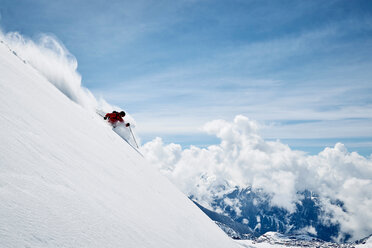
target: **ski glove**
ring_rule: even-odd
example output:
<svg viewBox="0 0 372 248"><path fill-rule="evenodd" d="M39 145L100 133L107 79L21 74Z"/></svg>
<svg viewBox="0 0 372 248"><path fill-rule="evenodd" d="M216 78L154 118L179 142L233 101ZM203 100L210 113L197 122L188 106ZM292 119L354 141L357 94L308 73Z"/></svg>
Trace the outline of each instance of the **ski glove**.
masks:
<svg viewBox="0 0 372 248"><path fill-rule="evenodd" d="M130 123L128 123L127 122L126 127L129 127L130 125Z"/></svg>
<svg viewBox="0 0 372 248"><path fill-rule="evenodd" d="M104 120L108 119L106 118L108 117L104 117Z"/></svg>

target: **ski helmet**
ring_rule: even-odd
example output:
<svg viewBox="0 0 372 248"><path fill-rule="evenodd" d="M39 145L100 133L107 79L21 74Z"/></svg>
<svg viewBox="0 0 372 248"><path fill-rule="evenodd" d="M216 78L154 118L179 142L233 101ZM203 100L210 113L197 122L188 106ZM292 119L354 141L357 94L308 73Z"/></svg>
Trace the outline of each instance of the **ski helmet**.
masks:
<svg viewBox="0 0 372 248"><path fill-rule="evenodd" d="M120 114L123 118L126 114L124 111L121 111Z"/></svg>

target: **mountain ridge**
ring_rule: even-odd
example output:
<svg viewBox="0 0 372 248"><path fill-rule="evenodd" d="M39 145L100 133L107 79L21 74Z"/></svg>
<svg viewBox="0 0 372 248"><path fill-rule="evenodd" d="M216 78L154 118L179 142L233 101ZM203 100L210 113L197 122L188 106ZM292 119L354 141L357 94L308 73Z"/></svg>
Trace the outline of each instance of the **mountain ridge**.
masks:
<svg viewBox="0 0 372 248"><path fill-rule="evenodd" d="M338 241L333 239L339 235L339 228L337 224L324 223L322 220L322 210L315 194L308 191L302 192L303 198L297 205L296 211L292 213L274 206L271 206L269 197L262 192L253 190L249 187L244 189L236 187L234 190L226 191L227 193L215 197L212 203L213 208L219 209L219 212L206 208L193 199L194 203L207 215L221 227L231 238L241 240L250 240L261 243L268 241L264 238L267 233L277 233L278 236L294 237L293 239L298 241L298 237L302 235L307 236L309 241L314 241L313 246L317 242L324 247L331 244L335 247L353 247L366 241L371 235L363 239L352 242L345 240ZM232 202L237 205L239 209L239 213L236 212L237 207L228 205ZM278 241L277 244L284 244L284 241Z"/></svg>

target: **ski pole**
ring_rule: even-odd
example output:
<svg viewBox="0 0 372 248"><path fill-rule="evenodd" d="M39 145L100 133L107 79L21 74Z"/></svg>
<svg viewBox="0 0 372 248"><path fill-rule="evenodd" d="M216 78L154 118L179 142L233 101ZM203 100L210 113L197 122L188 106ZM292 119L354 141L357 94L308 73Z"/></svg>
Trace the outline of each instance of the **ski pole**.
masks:
<svg viewBox="0 0 372 248"><path fill-rule="evenodd" d="M132 131L131 126L129 126L130 131L134 140L137 147L138 149L139 147L137 143L134 135Z"/></svg>

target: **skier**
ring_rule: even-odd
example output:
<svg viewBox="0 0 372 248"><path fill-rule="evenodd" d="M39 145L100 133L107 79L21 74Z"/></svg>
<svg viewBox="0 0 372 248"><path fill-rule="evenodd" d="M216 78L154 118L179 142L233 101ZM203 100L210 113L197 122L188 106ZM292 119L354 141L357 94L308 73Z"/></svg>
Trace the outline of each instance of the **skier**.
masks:
<svg viewBox="0 0 372 248"><path fill-rule="evenodd" d="M119 113L116 111L111 112L113 113L107 113L104 118L106 121L108 118L108 122L110 122L114 128L117 126L118 122L123 123L124 123L124 121L123 117L126 115L124 111L122 111ZM129 127L130 125L130 123L126 123L126 125L124 126Z"/></svg>
<svg viewBox="0 0 372 248"><path fill-rule="evenodd" d="M106 120L108 119L108 122L114 127L112 128L116 128L118 124L118 122L121 123L125 123L125 125L127 127L129 127L130 132L136 145L137 149L124 137L118 133L119 135L142 156L144 156L137 150L139 147L136 140L134 135L130 126L130 123L126 123L124 121L123 117L126 115L124 111L122 111L119 113L116 111L111 112L113 113L108 113L103 117L105 121Z"/></svg>

